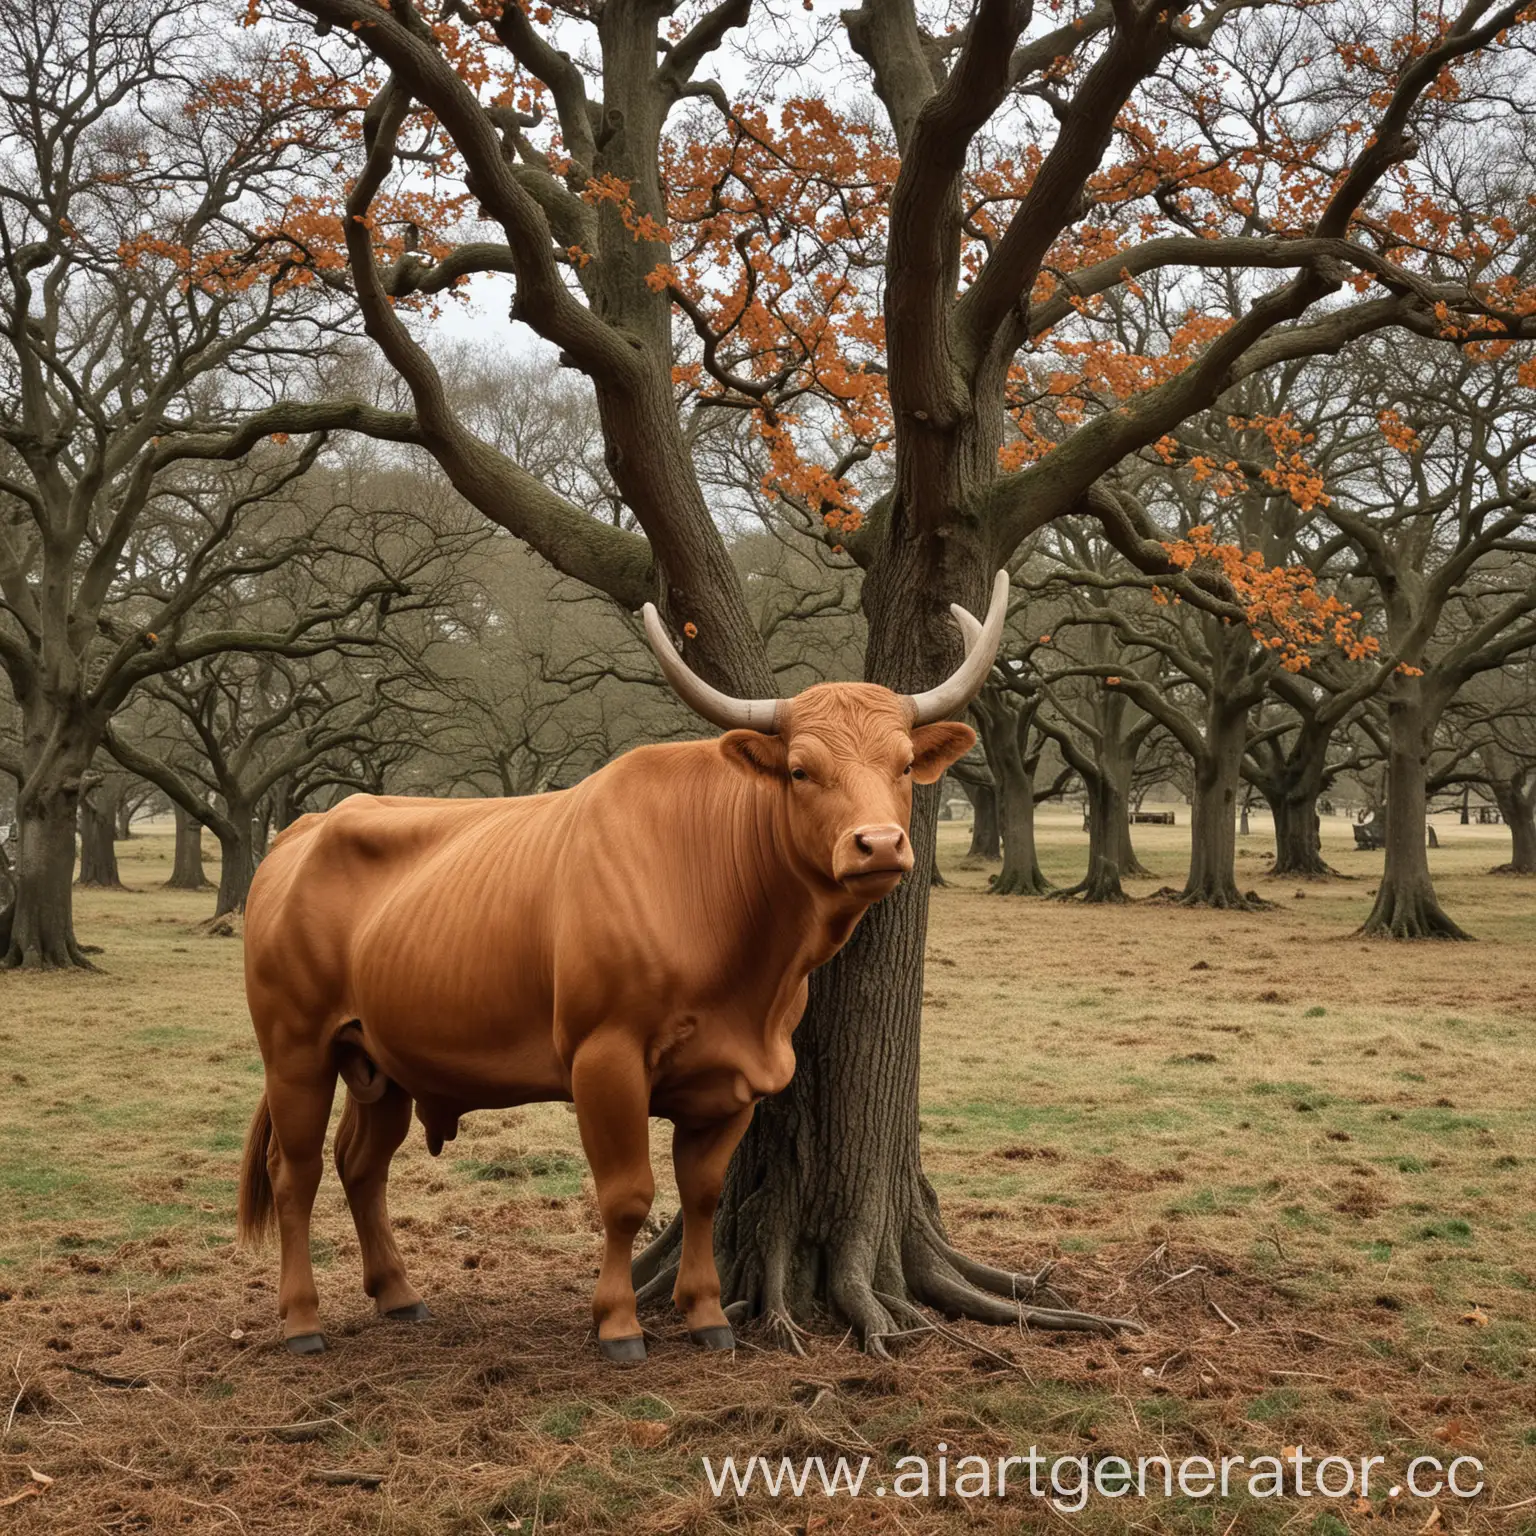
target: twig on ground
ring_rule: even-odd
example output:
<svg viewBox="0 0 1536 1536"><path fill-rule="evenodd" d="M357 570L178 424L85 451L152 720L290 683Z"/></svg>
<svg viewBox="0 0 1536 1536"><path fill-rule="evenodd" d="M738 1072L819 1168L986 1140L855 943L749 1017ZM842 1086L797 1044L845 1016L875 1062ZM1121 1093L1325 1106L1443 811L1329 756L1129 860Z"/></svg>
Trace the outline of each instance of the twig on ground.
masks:
<svg viewBox="0 0 1536 1536"><path fill-rule="evenodd" d="M1198 1274L1210 1274L1207 1266L1196 1264L1171 1276L1155 1287L1148 1293L1149 1297L1154 1296L1181 1281Z"/></svg>
<svg viewBox="0 0 1536 1536"><path fill-rule="evenodd" d="M1223 1309L1211 1297L1206 1297L1207 1304L1216 1315L1229 1326L1233 1333L1241 1333L1241 1329Z"/></svg>
<svg viewBox="0 0 1536 1536"><path fill-rule="evenodd" d="M341 1469L316 1469L308 1473L308 1480L331 1486L355 1486L373 1489L381 1486L385 1479L385 1474Z"/></svg>

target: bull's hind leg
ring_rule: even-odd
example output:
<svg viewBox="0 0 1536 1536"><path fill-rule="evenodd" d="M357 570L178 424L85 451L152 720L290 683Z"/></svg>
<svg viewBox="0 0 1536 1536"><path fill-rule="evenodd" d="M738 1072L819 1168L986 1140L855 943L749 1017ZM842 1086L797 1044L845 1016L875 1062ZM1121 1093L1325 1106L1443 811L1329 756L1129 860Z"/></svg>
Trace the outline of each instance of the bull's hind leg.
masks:
<svg viewBox="0 0 1536 1536"><path fill-rule="evenodd" d="M310 1078L276 1077L268 1070L267 1096L273 1132L268 1151L268 1166L277 1214L281 1245L279 1306L285 1340L290 1351L301 1354L321 1353L326 1347L318 1316L318 1295L313 1274L309 1242L312 1209L322 1170L324 1142L335 1088L335 1071L327 1060Z"/></svg>
<svg viewBox="0 0 1536 1536"><path fill-rule="evenodd" d="M603 1357L621 1364L643 1360L646 1353L632 1281L632 1255L634 1239L649 1212L654 1195L648 1135L649 1078L639 1046L615 1033L600 1032L581 1044L572 1061L572 1092L583 1146L593 1174L605 1238L604 1255L592 1306Z"/></svg>
<svg viewBox="0 0 1536 1536"><path fill-rule="evenodd" d="M364 1289L384 1316L407 1321L427 1320L431 1314L407 1278L392 1232L387 1209L386 1188L391 1160L407 1135L413 1102L400 1085L390 1082L381 1097L371 1103L360 1103L349 1093L335 1141L335 1160L357 1231L361 1250Z"/></svg>
<svg viewBox="0 0 1536 1536"><path fill-rule="evenodd" d="M705 1348L727 1350L735 1347L733 1332L721 1306L721 1287L713 1249L713 1221L730 1159L750 1123L754 1108L749 1105L729 1120L708 1125L674 1128L673 1158L683 1217L683 1236L679 1266L673 1294L675 1304L685 1317L691 1341Z"/></svg>

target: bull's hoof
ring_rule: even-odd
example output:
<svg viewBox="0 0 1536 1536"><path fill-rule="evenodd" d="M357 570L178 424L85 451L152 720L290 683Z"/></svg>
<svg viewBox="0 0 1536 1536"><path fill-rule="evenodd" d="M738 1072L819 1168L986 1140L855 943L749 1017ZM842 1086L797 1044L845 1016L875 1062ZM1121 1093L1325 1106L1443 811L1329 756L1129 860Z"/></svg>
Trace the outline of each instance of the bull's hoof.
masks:
<svg viewBox="0 0 1536 1536"><path fill-rule="evenodd" d="M288 1351L296 1355L317 1355L327 1351L327 1344L324 1334L317 1332L290 1336L284 1340Z"/></svg>
<svg viewBox="0 0 1536 1536"><path fill-rule="evenodd" d="M384 1317L390 1320L405 1322L421 1322L433 1320L433 1315L423 1301L419 1300L411 1304L391 1309L383 1313Z"/></svg>
<svg viewBox="0 0 1536 1536"><path fill-rule="evenodd" d="M736 1345L733 1329L728 1325L717 1325L689 1331L689 1339L697 1347L711 1351L733 1351Z"/></svg>
<svg viewBox="0 0 1536 1536"><path fill-rule="evenodd" d="M641 1363L648 1357L643 1334L611 1339L598 1338L599 1348L602 1358L611 1363L622 1365L631 1365Z"/></svg>

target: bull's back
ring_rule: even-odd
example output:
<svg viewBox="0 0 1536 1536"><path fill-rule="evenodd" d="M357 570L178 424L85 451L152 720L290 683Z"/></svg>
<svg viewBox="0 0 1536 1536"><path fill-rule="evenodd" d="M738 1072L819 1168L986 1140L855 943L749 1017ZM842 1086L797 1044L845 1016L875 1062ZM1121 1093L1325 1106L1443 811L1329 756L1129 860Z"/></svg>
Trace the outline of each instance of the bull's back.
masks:
<svg viewBox="0 0 1536 1536"><path fill-rule="evenodd" d="M246 916L247 989L258 1030L303 1025L323 1033L358 1018L370 1053L387 1073L415 1093L451 1093L487 1075L533 1074L535 1087L549 1088L550 963L539 894L546 889L562 827L561 794L514 800L426 800L409 797L353 796L329 812L301 819L274 845L253 883Z"/></svg>

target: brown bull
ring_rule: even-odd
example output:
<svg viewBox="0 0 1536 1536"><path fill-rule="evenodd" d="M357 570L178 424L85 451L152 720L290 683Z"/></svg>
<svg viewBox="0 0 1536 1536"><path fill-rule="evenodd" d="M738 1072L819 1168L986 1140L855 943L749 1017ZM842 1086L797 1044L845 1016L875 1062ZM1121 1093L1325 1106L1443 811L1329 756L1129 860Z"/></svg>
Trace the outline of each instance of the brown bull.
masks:
<svg viewBox="0 0 1536 1536"><path fill-rule="evenodd" d="M600 1207L606 1247L593 1302L601 1351L612 1360L644 1358L631 1275L632 1244L654 1198L647 1116L670 1118L684 1233L674 1297L695 1343L732 1347L713 1255L712 1222L726 1167L759 1099L784 1089L795 1067L790 1037L805 1008L808 975L846 943L861 916L910 870L911 783L932 783L975 742L970 727L946 720L980 689L1001 636L1008 581L1000 572L984 627L958 608L967 659L943 686L915 698L863 683L814 686L790 701L736 701L716 692L687 670L648 605L646 627L664 671L685 702L728 732L718 739L634 749L572 789L519 799L438 801L358 795L285 831L261 866L249 894L245 934L246 991L265 1066L265 1090L246 1143L239 1216L242 1237L258 1238L276 1218L281 1244L280 1312L290 1350L323 1351L308 1232L337 1076L349 1087L334 1154L360 1240L365 1290L384 1316L413 1320L430 1315L406 1276L386 1212L386 1177L415 1105L435 1154L468 1110L573 1100Z"/></svg>

